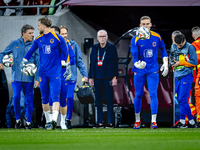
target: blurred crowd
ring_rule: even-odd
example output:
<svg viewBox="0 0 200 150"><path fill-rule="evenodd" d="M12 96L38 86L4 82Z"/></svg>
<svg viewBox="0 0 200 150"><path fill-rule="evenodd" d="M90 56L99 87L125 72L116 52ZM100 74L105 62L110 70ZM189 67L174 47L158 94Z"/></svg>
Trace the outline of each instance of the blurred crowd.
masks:
<svg viewBox="0 0 200 150"><path fill-rule="evenodd" d="M0 6L23 6L40 5L54 5L60 1L61 0L0 0ZM30 15L36 15L37 13L37 9L36 7L34 8L5 8L0 8L0 16L13 16ZM50 15L54 14L54 12L58 11L63 7L61 6L60 6L56 8L51 7L53 8L44 7L46 8L41 8L39 13L42 15Z"/></svg>

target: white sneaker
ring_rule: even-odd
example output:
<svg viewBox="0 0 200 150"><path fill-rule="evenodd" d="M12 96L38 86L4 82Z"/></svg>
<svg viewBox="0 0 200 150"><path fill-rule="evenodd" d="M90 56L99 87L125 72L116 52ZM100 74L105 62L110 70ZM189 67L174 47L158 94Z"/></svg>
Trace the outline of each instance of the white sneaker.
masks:
<svg viewBox="0 0 200 150"><path fill-rule="evenodd" d="M61 129L68 129L66 125L64 124L66 123L61 123Z"/></svg>

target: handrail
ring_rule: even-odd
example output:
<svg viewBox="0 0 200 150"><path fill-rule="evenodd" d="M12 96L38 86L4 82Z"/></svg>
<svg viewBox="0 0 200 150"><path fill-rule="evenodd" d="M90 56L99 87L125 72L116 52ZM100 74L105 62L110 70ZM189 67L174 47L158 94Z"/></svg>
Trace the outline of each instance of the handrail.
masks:
<svg viewBox="0 0 200 150"><path fill-rule="evenodd" d="M40 15L40 10L41 8L52 7L56 7L62 4L67 1L69 0L63 0L61 1L55 5L32 5L28 6L24 5L12 6L0 6L0 8L13 8L11 9L18 8L37 8L37 15Z"/></svg>

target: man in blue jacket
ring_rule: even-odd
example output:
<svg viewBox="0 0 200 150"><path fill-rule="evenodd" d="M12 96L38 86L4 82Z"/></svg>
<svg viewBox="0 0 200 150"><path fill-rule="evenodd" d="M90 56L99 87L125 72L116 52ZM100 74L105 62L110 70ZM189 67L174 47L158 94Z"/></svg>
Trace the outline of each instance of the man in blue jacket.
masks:
<svg viewBox="0 0 200 150"><path fill-rule="evenodd" d="M97 124L95 128L104 128L103 121L103 114L102 107L104 91L105 91L105 94L107 102L107 119L108 123L107 128L112 128L113 126L113 86L117 85L118 67L118 56L116 46L107 42L108 38L107 32L104 30L99 30L97 33L97 39L99 43L95 45L93 45L92 50L90 56L90 62L89 81L90 85L94 85L95 89L95 95L96 99L95 104L97 108Z"/></svg>
<svg viewBox="0 0 200 150"><path fill-rule="evenodd" d="M176 35L174 39L175 43L171 45L171 52L176 52L183 53L176 57L175 64L171 67L174 67L175 87L175 93L177 93L177 97L180 107L180 118L179 122L172 128L195 128L195 122L192 115L190 107L188 101L188 99L193 80L193 76L192 71L193 73L193 67L194 67L199 64L198 63L196 51L195 47L186 41L185 36L181 33ZM185 116L187 116L189 121L188 125L185 124Z"/></svg>
<svg viewBox="0 0 200 150"><path fill-rule="evenodd" d="M70 129L71 129L71 124L72 114L74 103L74 98L73 100L74 95L75 83L76 85L77 77L77 66L81 74L84 78L84 82L87 82L88 80L87 71L84 64L82 60L82 56L81 51L77 43L73 40L69 40L67 39L68 33L68 28L64 26L60 26L60 34L71 47L74 53L75 57L75 63L73 64L71 64L71 75L72 75L68 82L67 87L67 128Z"/></svg>
<svg viewBox="0 0 200 150"><path fill-rule="evenodd" d="M20 115L21 117L20 110L21 110L20 105L20 93L22 89L23 91L25 96L26 108L26 112L27 120L25 128L27 129L31 129L31 123L33 107L33 87L36 87L35 88L39 86L39 80L38 73L36 73L35 80L35 85L34 82L34 77L32 76L26 76L22 73L20 68L20 64L22 60L25 55L29 50L33 43L33 32L34 28L30 25L24 25L21 30L22 36L22 37L18 39L13 41L6 47L4 51L0 53L0 70L1 70L5 69L2 63L2 58L6 55L12 53L14 58L14 63L12 67L12 85L13 93L14 109L16 117L16 120L15 129L20 129L21 124ZM39 55L38 51L34 52L34 53L30 59L30 62L36 64L37 67L39 67Z"/></svg>

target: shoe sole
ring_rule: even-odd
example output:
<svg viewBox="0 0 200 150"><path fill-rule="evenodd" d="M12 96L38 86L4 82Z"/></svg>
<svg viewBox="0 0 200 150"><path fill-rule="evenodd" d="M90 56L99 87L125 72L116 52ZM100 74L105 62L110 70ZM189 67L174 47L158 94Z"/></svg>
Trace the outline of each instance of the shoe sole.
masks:
<svg viewBox="0 0 200 150"><path fill-rule="evenodd" d="M104 129L104 127L92 127L95 129Z"/></svg>

